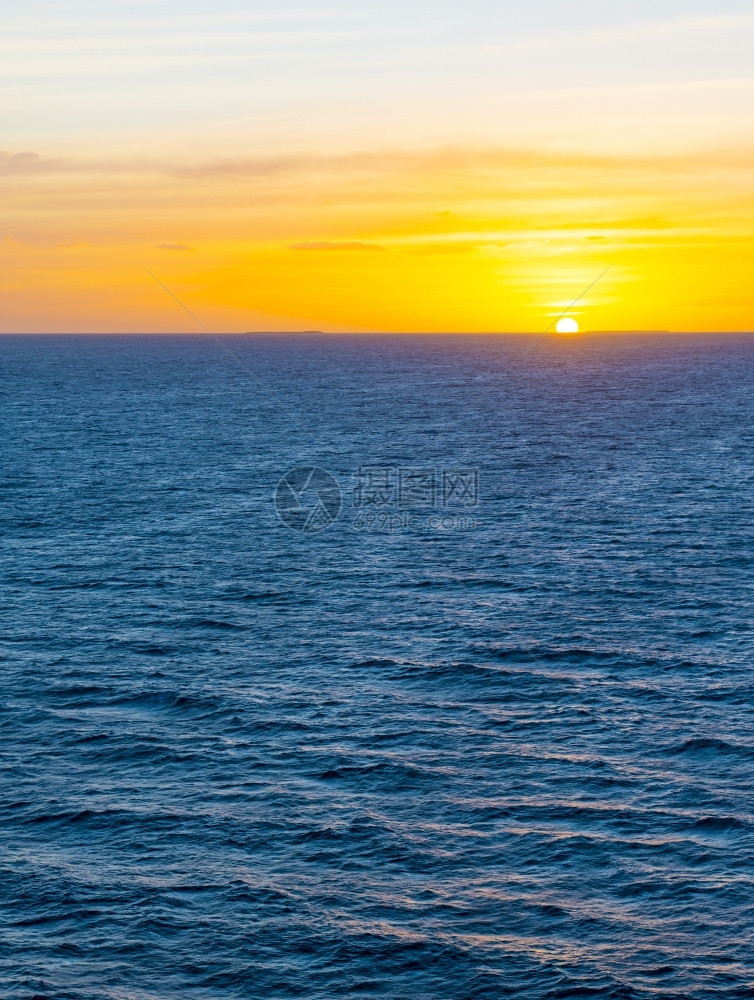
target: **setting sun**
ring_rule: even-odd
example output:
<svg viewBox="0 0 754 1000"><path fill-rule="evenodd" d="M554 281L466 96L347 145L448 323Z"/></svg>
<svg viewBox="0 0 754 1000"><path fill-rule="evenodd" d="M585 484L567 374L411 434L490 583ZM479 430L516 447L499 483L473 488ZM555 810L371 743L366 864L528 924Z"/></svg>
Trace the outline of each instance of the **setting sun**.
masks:
<svg viewBox="0 0 754 1000"><path fill-rule="evenodd" d="M562 334L574 334L579 332L579 326L576 320L569 317L564 317L558 321L556 328L557 333Z"/></svg>

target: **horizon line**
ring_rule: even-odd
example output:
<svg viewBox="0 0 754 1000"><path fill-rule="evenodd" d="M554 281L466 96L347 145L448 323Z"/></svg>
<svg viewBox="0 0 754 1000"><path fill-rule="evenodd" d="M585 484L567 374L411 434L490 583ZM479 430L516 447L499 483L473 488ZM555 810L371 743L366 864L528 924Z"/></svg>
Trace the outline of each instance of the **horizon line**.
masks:
<svg viewBox="0 0 754 1000"><path fill-rule="evenodd" d="M564 334L549 330L545 335L538 331L481 331L477 330L457 331L442 330L402 331L378 330L325 330L313 329L212 331L215 336L245 337L262 336L327 336L340 337L389 336L408 337L412 336L483 337L519 337L546 336L565 340L597 335L607 336L612 335L723 336L741 336L754 335L754 329L720 330L676 330L645 328L607 329L581 330L572 334ZM148 336L207 337L206 333L200 330L170 331L153 330L149 331L62 331L36 330L32 331L0 331L0 337L7 336L17 337L30 336L86 336L99 337L132 336Z"/></svg>

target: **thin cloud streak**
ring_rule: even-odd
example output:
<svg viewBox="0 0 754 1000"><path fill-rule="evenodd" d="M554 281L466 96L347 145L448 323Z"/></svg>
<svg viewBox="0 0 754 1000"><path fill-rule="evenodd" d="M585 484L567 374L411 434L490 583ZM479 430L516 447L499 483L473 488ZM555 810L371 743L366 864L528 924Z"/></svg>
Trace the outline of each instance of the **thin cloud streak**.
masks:
<svg viewBox="0 0 754 1000"><path fill-rule="evenodd" d="M135 177L148 175L187 180L237 179L242 180L301 174L368 175L409 171L426 172L520 171L526 169L610 172L655 171L662 173L686 173L707 172L711 169L746 171L754 168L754 146L741 146L672 155L596 155L589 152L567 151L538 151L530 149L451 146L420 150L378 149L331 155L306 154L260 157L218 158L177 164L169 159L158 160L134 159L108 160L47 157L34 151L0 152L0 176L17 177L44 175L130 175Z"/></svg>
<svg viewBox="0 0 754 1000"><path fill-rule="evenodd" d="M499 45L492 44L482 46L478 51L489 53L498 53L552 49L563 47L602 45L616 42L639 41L657 37L730 30L737 31L754 28L754 13L737 15L714 15L703 17L684 17L663 21L647 21L627 24L614 28L595 29L587 32L569 32L549 37L523 39Z"/></svg>
<svg viewBox="0 0 754 1000"><path fill-rule="evenodd" d="M372 252L376 251L381 252L386 249L382 246L358 241L342 242L318 241L320 242L302 242L289 245L287 249L294 251L367 251Z"/></svg>

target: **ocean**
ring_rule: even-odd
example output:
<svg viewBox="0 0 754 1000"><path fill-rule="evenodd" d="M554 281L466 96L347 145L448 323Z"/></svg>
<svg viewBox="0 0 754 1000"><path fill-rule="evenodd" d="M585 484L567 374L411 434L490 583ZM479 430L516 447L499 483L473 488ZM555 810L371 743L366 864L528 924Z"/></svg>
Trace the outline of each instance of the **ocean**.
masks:
<svg viewBox="0 0 754 1000"><path fill-rule="evenodd" d="M0 993L5 1000L173 1000L227 998L754 998L754 418L754 338L743 336L416 337L336 336L65 336L0 337L1 794L0 829Z"/></svg>

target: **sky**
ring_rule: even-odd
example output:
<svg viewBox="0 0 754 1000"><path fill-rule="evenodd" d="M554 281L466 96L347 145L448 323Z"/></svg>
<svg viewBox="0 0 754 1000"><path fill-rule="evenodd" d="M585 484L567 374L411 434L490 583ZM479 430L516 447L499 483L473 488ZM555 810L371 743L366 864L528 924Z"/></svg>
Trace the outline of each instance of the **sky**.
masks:
<svg viewBox="0 0 754 1000"><path fill-rule="evenodd" d="M185 331L193 322L144 269L151 271L210 328L218 332L267 330L541 332L609 266L610 270L570 312L584 329L751 330L754 325L754 287L750 278L754 228L754 3L699 0L452 2L412 0L349 3L101 0L0 4L0 331Z"/></svg>

